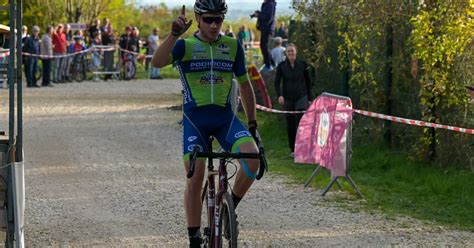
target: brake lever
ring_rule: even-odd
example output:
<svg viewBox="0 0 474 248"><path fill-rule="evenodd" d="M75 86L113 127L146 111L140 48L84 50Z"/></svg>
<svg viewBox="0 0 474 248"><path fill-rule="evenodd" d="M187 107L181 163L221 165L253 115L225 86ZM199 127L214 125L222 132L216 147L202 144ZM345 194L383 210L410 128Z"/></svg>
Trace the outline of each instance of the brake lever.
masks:
<svg viewBox="0 0 474 248"><path fill-rule="evenodd" d="M195 167L195 163L197 158L198 148L199 150L198 146L195 146L192 153L191 152L190 159L190 166L189 171L187 175L187 177L188 179L192 177L194 175Z"/></svg>

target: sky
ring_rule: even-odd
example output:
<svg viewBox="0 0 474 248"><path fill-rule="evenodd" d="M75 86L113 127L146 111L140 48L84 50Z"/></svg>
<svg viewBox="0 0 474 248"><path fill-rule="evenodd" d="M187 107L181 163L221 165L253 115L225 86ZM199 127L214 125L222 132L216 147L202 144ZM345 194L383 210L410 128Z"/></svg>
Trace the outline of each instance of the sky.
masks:
<svg viewBox="0 0 474 248"><path fill-rule="evenodd" d="M238 12L238 15L250 15L255 10L259 10L263 0L226 0L229 7L229 12L228 14L232 15L232 12ZM191 7L194 4L195 0L141 0L139 4L146 5L152 4L157 5L163 2L169 7L175 7L180 6L184 4ZM290 8L292 0L276 0L277 4L277 15L290 15L294 13L294 10Z"/></svg>

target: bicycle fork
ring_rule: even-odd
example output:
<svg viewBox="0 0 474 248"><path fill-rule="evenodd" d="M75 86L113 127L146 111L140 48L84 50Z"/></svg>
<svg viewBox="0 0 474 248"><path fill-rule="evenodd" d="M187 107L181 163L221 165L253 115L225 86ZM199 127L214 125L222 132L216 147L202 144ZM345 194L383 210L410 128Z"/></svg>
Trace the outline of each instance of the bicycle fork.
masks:
<svg viewBox="0 0 474 248"><path fill-rule="evenodd" d="M227 192L227 172L225 168L225 160L221 158L220 162L219 171L213 170L212 159L209 160L208 179L208 197L207 201L208 205L208 222L210 226L209 235L210 239L208 243L213 244L212 247L221 247L221 235L220 216L220 203L222 199L224 192ZM215 179L214 178L217 174L219 178L219 190L216 197Z"/></svg>

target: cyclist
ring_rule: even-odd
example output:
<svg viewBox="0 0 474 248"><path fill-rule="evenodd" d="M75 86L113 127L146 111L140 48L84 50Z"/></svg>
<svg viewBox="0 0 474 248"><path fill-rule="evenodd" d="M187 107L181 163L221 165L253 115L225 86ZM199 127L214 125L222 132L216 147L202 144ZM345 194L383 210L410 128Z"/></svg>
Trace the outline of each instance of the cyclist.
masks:
<svg viewBox="0 0 474 248"><path fill-rule="evenodd" d="M214 135L225 150L233 152L258 153L258 149L254 140L257 127L255 104L255 96L247 74L244 51L236 39L221 35L221 27L228 8L224 0L195 0L194 11L199 30L190 37L183 39L178 39L191 25L192 21L186 19L184 5L179 17L173 21L171 32L154 54L152 61L153 66L160 68L175 62L180 71L183 85L183 155L186 174L189 169L189 156L196 145L202 151L206 150L209 135ZM187 179L184 199L190 247L200 247L200 230L202 204L200 197L205 169L204 160L197 160L194 177ZM236 207L254 181L259 164L258 159L246 159L240 161L241 167L237 174L232 194L233 201ZM241 124L232 111L229 99L229 94L234 75L239 83L240 93L249 126L249 131Z"/></svg>

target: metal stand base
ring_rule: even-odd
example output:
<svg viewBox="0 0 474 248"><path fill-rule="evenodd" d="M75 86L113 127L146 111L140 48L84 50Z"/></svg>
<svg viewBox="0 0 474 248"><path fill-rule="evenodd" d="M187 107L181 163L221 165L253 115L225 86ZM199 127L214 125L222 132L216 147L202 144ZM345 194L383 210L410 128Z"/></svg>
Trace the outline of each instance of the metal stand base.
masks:
<svg viewBox="0 0 474 248"><path fill-rule="evenodd" d="M363 197L360 191L353 180L352 179L348 173L345 177L349 182L356 192L360 198L364 198ZM341 187L340 183L338 182L338 178L340 177L334 177L331 181L326 187L323 191L321 195L322 196L326 196L324 195L328 192L335 182L336 182L340 185L338 186Z"/></svg>

